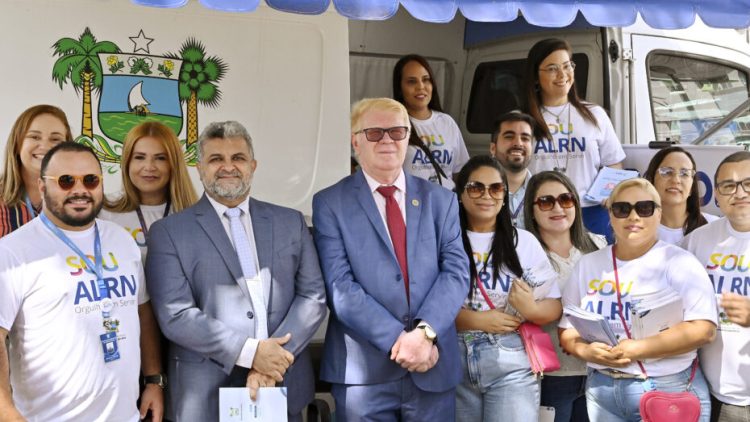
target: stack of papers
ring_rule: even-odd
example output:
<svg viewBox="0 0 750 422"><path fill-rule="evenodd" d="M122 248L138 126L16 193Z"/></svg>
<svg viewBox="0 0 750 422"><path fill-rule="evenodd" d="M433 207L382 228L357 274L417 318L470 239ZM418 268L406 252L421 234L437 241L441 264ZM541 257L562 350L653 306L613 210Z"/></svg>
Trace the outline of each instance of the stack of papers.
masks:
<svg viewBox="0 0 750 422"><path fill-rule="evenodd" d="M596 202L600 202L608 198L616 185L621 182L633 178L638 177L638 172L634 170L629 170L615 169L605 166L600 170L591 186L584 196L585 199Z"/></svg>
<svg viewBox="0 0 750 422"><path fill-rule="evenodd" d="M618 340L607 320L602 315L587 311L577 306L567 305L563 309L563 313L578 332L583 339L589 343L598 342L613 346L617 344Z"/></svg>
<svg viewBox="0 0 750 422"><path fill-rule="evenodd" d="M535 300L540 300L547 296L554 282L549 282L545 284L545 281L552 280L556 277L556 273L552 272L549 265L545 266L546 261L536 268L526 268L522 274L522 277L513 281L514 282L522 282L531 287L535 298ZM507 314L523 318L517 310L508 301L503 312Z"/></svg>
<svg viewBox="0 0 750 422"><path fill-rule="evenodd" d="M645 294L634 294L631 298L631 317L632 335L634 339L643 339L657 334L683 321L683 303L681 297L672 288Z"/></svg>

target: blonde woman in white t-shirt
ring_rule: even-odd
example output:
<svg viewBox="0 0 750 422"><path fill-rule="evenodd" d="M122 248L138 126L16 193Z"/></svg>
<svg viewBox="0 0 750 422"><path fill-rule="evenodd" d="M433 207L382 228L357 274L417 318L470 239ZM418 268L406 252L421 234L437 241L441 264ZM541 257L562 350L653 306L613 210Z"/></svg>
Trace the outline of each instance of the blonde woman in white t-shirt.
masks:
<svg viewBox="0 0 750 422"><path fill-rule="evenodd" d="M583 255L597 250L606 245L606 241L603 236L590 233L583 225L579 198L576 190L569 178L560 172L552 171L544 171L530 178L524 200L524 221L528 221L525 228L538 239L558 275L557 281L561 290L565 287L573 267ZM562 351L559 345L557 321L547 325L543 328L551 337L561 363L560 370L547 374L541 381L541 406L555 407L555 422L588 422L585 397L586 367L585 362Z"/></svg>
<svg viewBox="0 0 750 422"><path fill-rule="evenodd" d="M126 136L122 151L121 168L123 192L120 197L113 201L105 201L105 209L100 212L99 217L116 223L124 227L131 235L141 250L141 257L144 263L146 258L148 229L152 223L159 219L188 207L197 201L197 196L188 175L183 153L180 143L172 129L161 123L153 121L148 121L133 127ZM154 332L141 332L141 347L157 348L143 356L161 356L161 348L166 348L166 341L161 335L149 301L138 314L141 319L153 320ZM157 380L165 380L166 362L162 361L143 361L142 366L147 388L159 389L158 393L163 394L164 385ZM142 341L149 338L154 339L161 338L162 341Z"/></svg>
<svg viewBox="0 0 750 422"><path fill-rule="evenodd" d="M478 156L470 159L460 172L456 180L464 247L470 260L470 292L456 320L463 378L456 390L456 421L496 421L500 418L511 421L536 421L539 413L539 382L533 373L525 350L517 330L523 320L542 325L557 320L561 312L556 276L540 244L529 232L512 226L508 203L507 180L499 163L491 156Z"/></svg>
<svg viewBox="0 0 750 422"><path fill-rule="evenodd" d="M715 215L701 213L699 185L695 160L689 152L678 146L672 146L658 151L652 158L643 177L653 184L659 194L662 204L662 214L659 229L659 239L672 244L677 244L685 236L697 228L718 219Z"/></svg>
<svg viewBox="0 0 750 422"><path fill-rule="evenodd" d="M713 340L716 332L717 310L712 285L704 268L693 255L676 246L658 240L657 230L661 215L660 198L654 187L645 179L636 178L625 181L616 186L607 203L616 240L615 244L584 256L577 263L563 292L563 304L577 306L603 316L618 340L613 346L597 341L590 343L583 339L565 315L560 322L560 338L563 349L588 363L588 373L586 397L589 416L592 421L640 421L639 402L644 392L653 390L675 392L688 390L698 397L701 404L701 421L708 422L710 415L710 402L706 381L696 361L696 349ZM655 334L641 339L633 339L632 310L637 298L647 295L663 295L672 290L682 301L682 320Z"/></svg>

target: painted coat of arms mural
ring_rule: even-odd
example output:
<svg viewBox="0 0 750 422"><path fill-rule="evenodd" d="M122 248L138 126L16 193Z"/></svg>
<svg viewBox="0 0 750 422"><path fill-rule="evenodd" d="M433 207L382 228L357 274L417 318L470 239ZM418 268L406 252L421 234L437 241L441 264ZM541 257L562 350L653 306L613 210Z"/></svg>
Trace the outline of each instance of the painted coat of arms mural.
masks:
<svg viewBox="0 0 750 422"><path fill-rule="evenodd" d="M92 147L103 163L119 163L123 140L130 129L144 121L158 121L170 127L179 137L184 132L182 142L187 163L194 166L196 159L196 144L198 137L198 105L216 108L222 99L218 84L229 68L221 58L207 55L204 45L194 38L187 39L176 53L167 53L160 56L151 54L149 46L153 41L140 30L137 36L129 37L133 44L133 53L125 53L112 41L98 41L88 27L78 38L61 38L53 44L53 55L57 58L53 66L52 79L62 89L67 85L72 87L77 94L82 94L82 118L80 135L75 141ZM101 133L94 132L94 103L97 125Z"/></svg>

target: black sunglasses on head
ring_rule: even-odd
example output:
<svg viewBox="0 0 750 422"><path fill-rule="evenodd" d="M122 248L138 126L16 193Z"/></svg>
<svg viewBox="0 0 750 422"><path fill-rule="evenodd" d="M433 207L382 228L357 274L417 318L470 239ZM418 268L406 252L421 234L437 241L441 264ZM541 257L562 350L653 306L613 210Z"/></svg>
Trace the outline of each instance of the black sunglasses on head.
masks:
<svg viewBox="0 0 750 422"><path fill-rule="evenodd" d="M634 208L639 217L651 217L654 213L655 209L659 207L654 200L645 200L643 201L639 201L634 204L626 202L615 202L611 204L610 209L614 218L627 218L631 213Z"/></svg>

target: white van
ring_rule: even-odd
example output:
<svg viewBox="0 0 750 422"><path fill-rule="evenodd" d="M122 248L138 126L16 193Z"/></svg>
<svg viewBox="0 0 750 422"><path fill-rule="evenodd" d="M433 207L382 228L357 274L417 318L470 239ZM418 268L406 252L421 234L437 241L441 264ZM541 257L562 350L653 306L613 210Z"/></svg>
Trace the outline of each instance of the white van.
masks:
<svg viewBox="0 0 750 422"><path fill-rule="evenodd" d="M608 110L617 134L628 156L624 167L644 171L654 151L648 144L654 141L679 143L694 153L705 191L704 205L715 213L712 178L715 167L722 158L750 143L750 113L743 103L750 98L747 75L750 68L750 49L748 30L718 29L706 27L697 19L695 25L683 30L655 30L639 20L633 25L622 28L601 28L590 25L581 16L566 28L541 28L527 24L522 18L506 23L482 23L469 21L459 16L448 24L434 24L417 21L402 10L392 20L377 22L349 21L351 101L366 96L391 95L391 74L393 65L401 54L416 53L428 57L436 75L436 81L445 110L458 121L471 155L487 153L493 120L500 114L520 106L525 59L530 48L539 40L552 37L565 39L572 45L576 67L576 83L581 97L598 104ZM738 107L742 108L699 146L690 145Z"/></svg>

